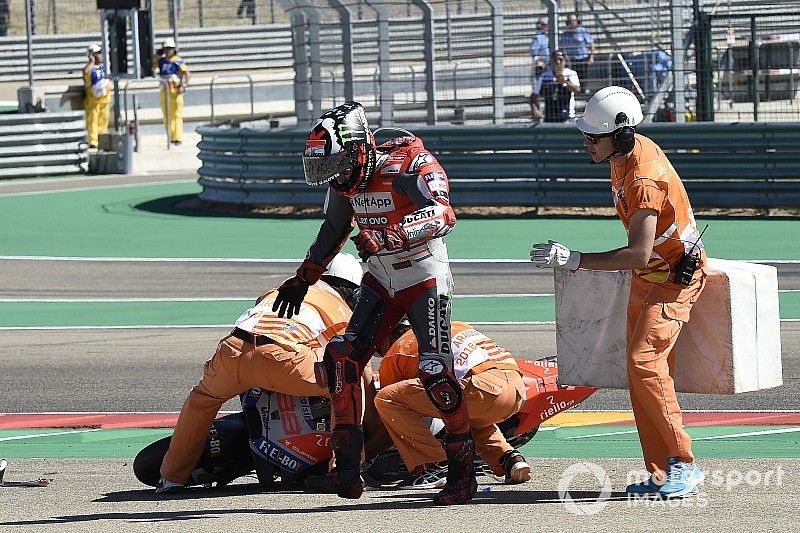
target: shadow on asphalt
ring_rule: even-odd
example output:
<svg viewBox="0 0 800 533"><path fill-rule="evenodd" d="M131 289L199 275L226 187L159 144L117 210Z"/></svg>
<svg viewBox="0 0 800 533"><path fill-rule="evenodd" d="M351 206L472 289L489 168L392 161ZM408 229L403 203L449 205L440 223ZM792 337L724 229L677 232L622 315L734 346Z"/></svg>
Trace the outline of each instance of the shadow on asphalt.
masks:
<svg viewBox="0 0 800 533"><path fill-rule="evenodd" d="M104 520L166 522L218 517L225 515L264 515L309 514L351 511L411 510L436 507L431 500L436 491L413 490L381 495L379 491L371 491L369 501L305 507L301 508L254 508L187 510L156 512L105 513L57 516L47 519L0 522L4 526L25 526L90 522ZM155 501L208 498L263 493L268 493L256 484L228 486L220 489L196 489L169 496L157 495L150 490L134 490L109 493L93 502ZM515 490L511 491L480 491L469 505L502 505L541 504L562 505L564 501L556 491ZM601 494L593 491L570 491L571 498L580 501L596 501ZM607 499L613 501L627 500L625 492L613 492ZM301 493L297 491L289 493L293 495ZM285 494L285 489L279 492Z"/></svg>
<svg viewBox="0 0 800 533"><path fill-rule="evenodd" d="M322 218L322 201L319 207L295 208L290 206L269 208L271 207L256 208L233 204L213 203L199 200L196 194L187 194L158 198L134 205L135 209L151 213L197 217L236 218L285 219L296 219L301 218L318 219Z"/></svg>
<svg viewBox="0 0 800 533"><path fill-rule="evenodd" d="M135 205L135 209L151 213L200 217L236 218L289 219L322 219L322 199L318 205L301 207L289 206L252 206L203 201L198 198L197 194L188 194L158 198ZM589 208L557 208L462 206L456 204L454 208L459 219L552 219L565 220L616 219L615 212ZM761 210L757 209L750 213L740 213L735 210L707 210L697 209L696 213L698 218L705 220L797 220L798 211Z"/></svg>

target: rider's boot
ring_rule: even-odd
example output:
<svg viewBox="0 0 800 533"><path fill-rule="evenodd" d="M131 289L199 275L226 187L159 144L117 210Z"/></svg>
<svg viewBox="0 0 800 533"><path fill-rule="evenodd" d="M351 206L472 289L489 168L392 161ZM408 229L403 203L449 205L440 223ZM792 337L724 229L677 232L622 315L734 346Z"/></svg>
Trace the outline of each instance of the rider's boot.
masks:
<svg viewBox="0 0 800 533"><path fill-rule="evenodd" d="M478 486L474 469L475 451L474 442L471 432L457 434L446 434L443 445L447 456L448 465L447 480L444 488L434 498L434 503L438 505L447 505L462 504L472 499L476 493Z"/></svg>
<svg viewBox="0 0 800 533"><path fill-rule="evenodd" d="M343 498L352 499L359 499L364 490L364 484L360 474L361 453L364 443L363 432L361 426L342 424L337 424L330 435L336 461L336 470L339 480L338 495Z"/></svg>

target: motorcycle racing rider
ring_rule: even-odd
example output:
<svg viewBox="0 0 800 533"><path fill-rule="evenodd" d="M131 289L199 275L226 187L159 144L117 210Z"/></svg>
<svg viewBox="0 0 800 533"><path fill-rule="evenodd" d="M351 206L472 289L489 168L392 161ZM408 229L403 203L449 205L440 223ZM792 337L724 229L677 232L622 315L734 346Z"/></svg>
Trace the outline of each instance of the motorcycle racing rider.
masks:
<svg viewBox="0 0 800 533"><path fill-rule="evenodd" d="M360 454L363 444L362 420L364 401L360 375L376 348L407 313L420 349L418 377L448 430L444 443L448 464L447 483L433 501L438 504L458 504L470 500L477 491L474 466L475 449L462 389L454 374L450 342L450 317L452 281L444 238L457 222L449 201L449 187L445 171L417 136L397 137L377 147L363 108L358 102L347 102L324 113L309 132L303 157L305 179L309 185L329 184L324 205L325 220L296 275L281 286L273 308L280 315L292 315L357 224L361 232L352 239L367 266L354 312L344 335L334 337L326 347L323 363L316 365L320 384L327 380L336 421L331 438L337 465L340 498L360 498L364 488L359 474Z"/></svg>

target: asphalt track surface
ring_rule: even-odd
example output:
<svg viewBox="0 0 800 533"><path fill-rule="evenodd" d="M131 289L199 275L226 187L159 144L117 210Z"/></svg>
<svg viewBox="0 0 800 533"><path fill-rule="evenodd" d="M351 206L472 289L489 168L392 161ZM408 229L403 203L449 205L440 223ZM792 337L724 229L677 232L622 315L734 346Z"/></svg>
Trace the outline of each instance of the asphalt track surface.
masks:
<svg viewBox="0 0 800 533"><path fill-rule="evenodd" d="M797 494L799 459L711 459L701 462L707 472L719 472L718 481L708 480L700 496L680 502L631 502L621 493L629 471L641 468L640 459L533 459L534 481L518 487L507 487L481 477L481 490L472 505L438 509L429 504L433 491L371 491L355 503L332 496L310 496L296 492L263 494L247 478L230 487L173 499L158 499L133 478L129 459L13 459L5 479L54 478L53 484L45 488L1 488L0 526L10 531L244 531L258 528L269 531L430 531L635 530L795 531L800 504ZM220 337L227 333L224 327L168 329L7 329L0 334L0 411L8 413L55 411L177 411ZM221 262L52 261L32 260L0 260L0 298L252 298L287 277L293 266L287 263ZM800 321L783 321L781 326L784 386L777 389L732 396L680 395L683 409L756 410L798 410L800 400ZM453 264L456 288L461 294L552 293L552 276L532 271L529 264L493 262ZM608 473L612 489L609 500L596 507L574 507L562 500L558 484L569 477L570 467L584 460L599 464ZM554 325L548 324L481 325L481 329L521 357L538 357L555 353ZM589 504L597 500L603 483L585 471L574 476L569 486L573 498L585 498ZM630 409L626 391L600 391L586 401L581 409ZM780 290L800 289L800 269L796 263L778 265ZM755 472L747 482L735 483L735 472ZM5 255L19 255L6 248Z"/></svg>

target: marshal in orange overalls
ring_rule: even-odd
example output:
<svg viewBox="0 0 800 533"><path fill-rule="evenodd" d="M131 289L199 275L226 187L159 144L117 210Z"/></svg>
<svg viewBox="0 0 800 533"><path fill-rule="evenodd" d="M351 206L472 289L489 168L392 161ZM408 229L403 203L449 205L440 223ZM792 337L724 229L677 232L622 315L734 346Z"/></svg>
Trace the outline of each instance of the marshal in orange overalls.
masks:
<svg viewBox="0 0 800 533"><path fill-rule="evenodd" d="M455 372L462 386L469 413L469 422L475 441L477 451L497 475L504 475L504 470L499 459L512 448L495 424L509 418L519 410L525 397L525 388L518 365L511 354L467 323L453 321L452 326L452 342ZM410 473L421 465L446 461L446 456L441 444L431 433L424 417L438 417L439 413L430 400L417 376L419 359L417 342L412 332L408 331L393 344L380 364L379 375L381 387L375 399L376 408Z"/></svg>
<svg viewBox="0 0 800 533"><path fill-rule="evenodd" d="M627 312L627 369L631 402L647 469L651 472L666 470L668 457L678 457L682 462L694 462L691 446L691 439L682 426L682 415L676 396L672 376L675 360L675 344L683 324L688 321L691 309L704 287L706 255L686 192L678 175L660 148L649 138L636 134L635 147L624 163L611 164L612 193L617 212L627 230L632 216L638 209L651 209L657 212L656 236L650 261L646 269L634 271ZM675 268L683 253L695 244L695 252L701 253L701 263L688 287L674 283Z"/></svg>
<svg viewBox="0 0 800 533"><path fill-rule="evenodd" d="M278 290L270 290L257 305L243 313L236 322L236 327L251 334L267 336L271 339L271 343L255 345L230 334L221 340L213 357L205 363L202 380L191 391L180 413L170 445L161 467L161 477L174 483L185 484L201 457L205 441L214 419L224 403L243 392L256 387L296 396L329 396L328 389L317 384L313 369L314 363L322 360L322 347L334 336L344 331L351 316L350 308L336 291L324 282L320 281L310 287L299 313L290 318L280 318L271 310Z"/></svg>

